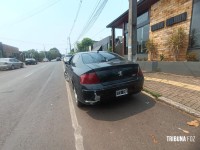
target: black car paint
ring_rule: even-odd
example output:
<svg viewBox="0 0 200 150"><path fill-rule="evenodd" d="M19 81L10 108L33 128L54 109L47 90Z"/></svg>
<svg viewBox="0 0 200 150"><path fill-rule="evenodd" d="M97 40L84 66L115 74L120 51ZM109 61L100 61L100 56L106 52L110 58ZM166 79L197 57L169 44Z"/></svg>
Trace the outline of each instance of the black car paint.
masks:
<svg viewBox="0 0 200 150"><path fill-rule="evenodd" d="M144 77L140 77L136 75L125 79L122 78L119 80L110 81L106 80L101 82L97 84L80 84L80 76L83 74L92 72L97 71L97 73L103 71L103 67L109 69L109 67L113 69L113 67L117 69L120 66L129 65L133 65L134 63L135 70L136 68L138 72L138 69L139 65L132 62L130 62L126 60L120 61L116 60L105 62L100 63L84 64L81 56L82 52L72 56L72 57L66 65L66 71L68 72L71 83L72 81L73 88L76 88L77 94L81 103L86 104L85 100L88 99L92 102L94 100L94 96L97 95L101 96L101 101L102 101L110 97L115 97L115 94L116 90L121 90L119 89L127 88L130 95L131 94L137 93L141 91L143 87ZM74 63L73 60L75 56L79 63Z"/></svg>

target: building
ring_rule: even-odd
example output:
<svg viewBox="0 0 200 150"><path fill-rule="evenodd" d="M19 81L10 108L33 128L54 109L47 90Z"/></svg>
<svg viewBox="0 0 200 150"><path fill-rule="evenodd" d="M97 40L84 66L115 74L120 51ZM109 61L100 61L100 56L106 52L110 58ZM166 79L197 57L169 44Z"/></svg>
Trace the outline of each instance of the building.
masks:
<svg viewBox="0 0 200 150"><path fill-rule="evenodd" d="M101 40L96 42L93 44L93 48L92 51L102 50L103 51L111 51L112 47L112 37L110 36L107 37ZM119 37L115 38L115 52L121 54L120 51L121 53L122 45L122 38L121 36L117 36Z"/></svg>
<svg viewBox="0 0 200 150"><path fill-rule="evenodd" d="M95 42L94 42L92 51L97 50L101 50L108 51L111 46L111 36L109 36L99 41Z"/></svg>
<svg viewBox="0 0 200 150"><path fill-rule="evenodd" d="M1 42L0 43L0 58L3 58L3 46Z"/></svg>
<svg viewBox="0 0 200 150"><path fill-rule="evenodd" d="M14 58L19 58L20 53L18 48L17 47L9 46L11 45L2 44L0 41L0 57L10 58L8 57L12 58L16 57Z"/></svg>
<svg viewBox="0 0 200 150"><path fill-rule="evenodd" d="M162 55L168 60L172 60L173 57L169 48L167 41L172 33L178 30L179 27L183 28L186 35L186 42L183 48L178 57L178 60L186 60L186 52L195 52L200 59L200 0L139 0L137 4L137 45L138 43L137 53L141 56L147 57L147 52L146 54L147 49L145 44L148 39L152 39L157 46L157 55L156 60L159 60L159 56ZM128 11L124 13L108 25L107 24L107 28L112 28L112 39L116 38L115 37L115 28L122 29L123 42L122 55L127 55L128 53ZM113 47L114 52L116 47ZM112 44L115 45L114 41Z"/></svg>

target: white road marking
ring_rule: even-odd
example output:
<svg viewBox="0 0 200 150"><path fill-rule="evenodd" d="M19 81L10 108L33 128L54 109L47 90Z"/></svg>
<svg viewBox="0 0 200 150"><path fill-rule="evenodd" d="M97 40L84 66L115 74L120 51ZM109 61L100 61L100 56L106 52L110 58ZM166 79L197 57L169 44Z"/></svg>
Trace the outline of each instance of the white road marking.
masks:
<svg viewBox="0 0 200 150"><path fill-rule="evenodd" d="M28 74L25 76L23 77L26 78L30 76L34 73L41 69L45 68L47 66L45 65L42 66L38 68L32 72Z"/></svg>
<svg viewBox="0 0 200 150"><path fill-rule="evenodd" d="M78 122L75 110L73 103L71 94L69 85L66 81L66 87L68 98L69 105L71 118L72 122L72 125L74 129L75 143L76 150L84 150L83 141L83 137L81 133L82 128L81 127L78 123ZM64 66L65 64L63 63L63 70L65 70L65 66Z"/></svg>
<svg viewBox="0 0 200 150"><path fill-rule="evenodd" d="M26 78L32 75L34 72L28 74L23 78Z"/></svg>
<svg viewBox="0 0 200 150"><path fill-rule="evenodd" d="M82 128L81 127L78 123L78 122L75 110L73 103L71 94L69 85L66 81L66 89L67 87L66 91L67 89L68 99L69 105L71 118L72 122L72 125L74 129L75 143L76 150L84 150L83 141L83 137L81 133Z"/></svg>

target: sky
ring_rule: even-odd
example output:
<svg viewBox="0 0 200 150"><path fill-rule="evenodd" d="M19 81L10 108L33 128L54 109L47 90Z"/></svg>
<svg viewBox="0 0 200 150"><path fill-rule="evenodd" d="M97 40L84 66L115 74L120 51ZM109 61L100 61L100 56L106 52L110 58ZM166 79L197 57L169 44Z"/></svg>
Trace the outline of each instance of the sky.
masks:
<svg viewBox="0 0 200 150"><path fill-rule="evenodd" d="M69 52L69 45L68 38L74 22L81 0L0 0L0 42L11 46L18 47L20 51L23 51L31 49L35 49L39 51L44 50L48 51L51 48L55 47L59 49L62 54L66 54L66 52ZM80 42L84 37L88 37L94 40L98 41L106 37L111 35L111 29L105 27L110 23L118 17L128 9L128 0L109 0L98 18L95 23L90 30L79 39ZM82 0L79 14L74 27L71 33L70 38L72 46L73 47L79 36L81 32L85 26L88 20L95 8L97 4L100 0ZM121 30L116 30L116 36L123 35Z"/></svg>

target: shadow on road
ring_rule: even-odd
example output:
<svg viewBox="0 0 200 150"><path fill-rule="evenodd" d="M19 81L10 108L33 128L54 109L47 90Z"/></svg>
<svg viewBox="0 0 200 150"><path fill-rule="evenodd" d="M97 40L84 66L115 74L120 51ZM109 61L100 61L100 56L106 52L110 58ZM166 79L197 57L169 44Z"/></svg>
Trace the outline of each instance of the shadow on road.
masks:
<svg viewBox="0 0 200 150"><path fill-rule="evenodd" d="M128 97L125 97L117 99L115 99L109 102L100 103L99 105L89 106L85 106L82 108L80 108L93 118L98 120L111 121L115 121L130 117L131 116L133 116L139 113L141 113L155 106L155 101L151 98L141 93L139 94Z"/></svg>

